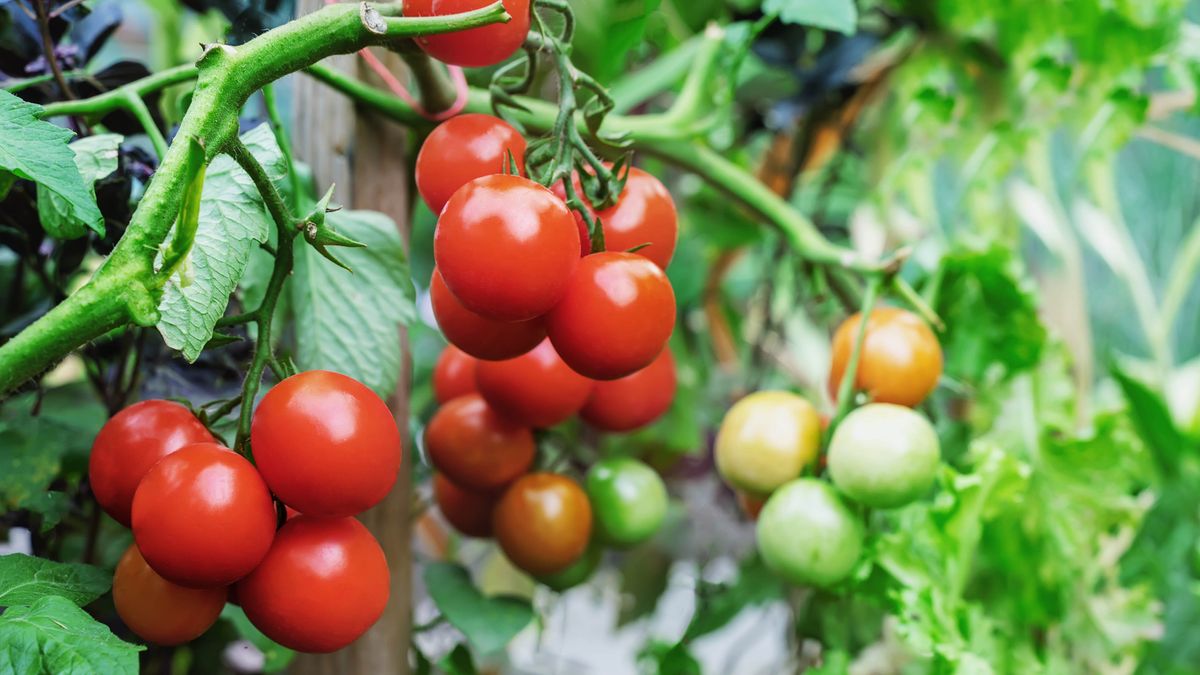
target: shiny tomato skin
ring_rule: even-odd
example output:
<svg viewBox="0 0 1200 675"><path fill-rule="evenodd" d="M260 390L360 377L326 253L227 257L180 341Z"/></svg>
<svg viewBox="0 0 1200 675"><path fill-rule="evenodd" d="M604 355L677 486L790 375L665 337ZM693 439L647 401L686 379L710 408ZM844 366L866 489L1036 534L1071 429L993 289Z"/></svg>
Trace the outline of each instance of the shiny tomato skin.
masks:
<svg viewBox="0 0 1200 675"><path fill-rule="evenodd" d="M667 514L668 496L666 487L660 475L647 464L629 457L611 457L596 462L588 472L585 484L588 497L593 509L594 524L598 541L618 547L629 547L651 538L661 527Z"/></svg>
<svg viewBox="0 0 1200 675"><path fill-rule="evenodd" d="M176 584L196 588L227 586L252 571L269 549L275 533L277 518L275 506L266 484L249 461L228 449L213 443L199 443L186 446L159 461L143 478L135 494L132 511L132 528L135 541L146 561L159 575Z"/></svg>
<svg viewBox="0 0 1200 675"><path fill-rule="evenodd" d="M539 344L546 335L545 320L541 317L519 322L506 322L485 318L467 309L449 290L439 272L435 269L431 279L430 294L435 318L447 341L469 355L482 360L501 360L515 357L527 352Z"/></svg>
<svg viewBox="0 0 1200 675"><path fill-rule="evenodd" d="M678 234L678 216L673 200L665 187L656 177L634 166L629 172L625 186L614 205L595 214L602 222L606 251L625 251L647 244L635 253L649 259L665 271L672 258L677 244Z"/></svg>
<svg viewBox="0 0 1200 675"><path fill-rule="evenodd" d="M436 363L432 378L432 384L436 400L443 404L456 397L472 393L477 393L476 378L477 359L451 344L443 350Z"/></svg>
<svg viewBox="0 0 1200 675"><path fill-rule="evenodd" d="M842 419L831 438L827 455L830 478L842 493L860 503L875 508L896 508L907 504L928 493L935 480L940 463L940 443L934 427L922 414L905 406L885 403L869 403L856 409Z"/></svg>
<svg viewBox="0 0 1200 675"><path fill-rule="evenodd" d="M783 485L768 498L759 515L756 528L757 547L765 564L787 582L797 585L831 586L848 577L857 564L863 550L864 534L861 520L852 513L829 483L815 478L799 478Z"/></svg>
<svg viewBox="0 0 1200 675"><path fill-rule="evenodd" d="M430 421L425 430L425 446L430 463L452 481L463 488L478 491L497 491L529 470L535 457L536 448L532 432L529 428L508 420L491 408L481 396L473 394L454 399L441 407Z"/></svg>
<svg viewBox="0 0 1200 675"><path fill-rule="evenodd" d="M134 494L141 479L150 468L162 458L186 445L215 440L207 428L185 407L177 403L163 400L145 400L126 407L105 423L95 438L89 460L89 478L92 491L103 510L123 525L129 526L131 519L130 511Z"/></svg>
<svg viewBox="0 0 1200 675"><path fill-rule="evenodd" d="M723 419L717 435L714 453L717 471L725 482L733 488L756 495L763 495L796 478L817 459L821 434L820 421L815 409L807 400L793 393L781 391L759 391L746 396L733 405Z"/></svg>
<svg viewBox="0 0 1200 675"><path fill-rule="evenodd" d="M144 640L158 645L171 646L186 643L200 636L217 621L227 599L227 590L224 586L203 589L189 588L172 583L159 575L148 565L135 545L131 545L122 556L115 570L112 588L113 600L118 614L127 627Z"/></svg>
<svg viewBox="0 0 1200 675"><path fill-rule="evenodd" d="M264 396L254 414L251 430L251 444L256 464L267 484L280 500L304 514L316 516L347 516L362 512L381 501L388 494L398 475L402 454L400 434L391 411L380 397L356 379L329 371L313 370L299 373L283 380Z"/></svg>
<svg viewBox="0 0 1200 675"><path fill-rule="evenodd" d="M378 542L364 526L353 518L320 518L304 515L289 520L279 531L269 553L253 572L237 584L236 593L247 616L256 627L277 643L301 652L322 653L336 651L355 641L377 621L384 611L390 592L390 574L385 556Z"/></svg>
<svg viewBox="0 0 1200 675"><path fill-rule="evenodd" d="M493 516L494 536L509 560L517 567L536 577L561 572L577 560L586 551L592 531L592 510L586 494L574 481L561 475L549 473L533 473L521 477L512 483L497 503Z"/></svg>
<svg viewBox="0 0 1200 675"><path fill-rule="evenodd" d="M936 386L943 368L943 356L937 337L925 322L913 313L895 307L881 307L872 311L867 327L855 381L856 389L864 391L872 401L914 407L926 398ZM831 397L835 399L856 338L862 313L857 313L841 324L835 333L832 348L832 360L828 384Z"/></svg>
<svg viewBox="0 0 1200 675"><path fill-rule="evenodd" d="M421 196L434 214L439 214L453 193L469 181L488 175L507 172L510 156L515 160L519 173L524 173L524 158L526 142L523 136L503 120L487 114L461 114L442 123L429 134L418 153L415 165L415 181Z"/></svg>
<svg viewBox="0 0 1200 675"><path fill-rule="evenodd" d="M623 432L641 428L656 420L670 408L676 392L677 382L674 359L669 348L665 348L651 364L629 375L618 379L597 382L580 413L581 417L592 426L606 431Z"/></svg>
<svg viewBox="0 0 1200 675"><path fill-rule="evenodd" d="M487 318L502 321L524 321L543 315L559 302L579 261L579 244L577 227L564 203L546 188L520 176L497 174L472 180L454 193L440 214L434 236L434 254L437 267L447 287L468 310Z"/></svg>
<svg viewBox="0 0 1200 675"><path fill-rule="evenodd" d="M440 473L435 473L433 477L433 490L434 498L443 516L457 531L466 536L482 538L490 537L492 533L492 515L498 496L494 494L466 489L457 485Z"/></svg>
<svg viewBox="0 0 1200 675"><path fill-rule="evenodd" d="M537 428L547 428L563 422L581 409L591 393L594 382L572 370L559 356L547 338L527 354L504 361L481 362L476 369L476 379L479 392L493 409L515 422Z"/></svg>
<svg viewBox="0 0 1200 675"><path fill-rule="evenodd" d="M507 23L501 23L455 32L422 36L413 39L417 45L430 56L445 63L467 67L484 67L497 64L505 60L520 48L530 28L530 0L503 0L503 6L512 19ZM482 8L490 4L492 0L405 0L404 13L409 16L444 16Z"/></svg>
<svg viewBox="0 0 1200 675"><path fill-rule="evenodd" d="M548 334L557 352L573 370L592 379L611 380L629 375L649 365L663 350L673 330L676 310L673 289L664 272L647 258L625 252L604 252L584 256L571 279L563 298L547 317Z"/></svg>

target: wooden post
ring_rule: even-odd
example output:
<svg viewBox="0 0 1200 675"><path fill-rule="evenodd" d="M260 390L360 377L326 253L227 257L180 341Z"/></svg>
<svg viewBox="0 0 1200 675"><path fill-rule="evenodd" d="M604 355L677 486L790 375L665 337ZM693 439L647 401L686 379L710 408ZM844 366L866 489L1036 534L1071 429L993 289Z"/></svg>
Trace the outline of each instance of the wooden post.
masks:
<svg viewBox="0 0 1200 675"><path fill-rule="evenodd" d="M409 183L405 129L364 111L357 111L352 103L305 76L297 75L295 83L295 118L294 141L296 157L312 166L319 192L336 183L335 201L349 208L377 210L394 219L407 246L409 231ZM411 556L410 552L411 466L415 449L410 439L404 438L404 462L394 490L382 503L360 517L379 540L387 556L391 573L391 595L383 617L364 637L345 649L331 655L300 655L288 671L297 675L382 675L407 673L411 614ZM396 389L389 402L403 436L408 428L408 404L411 367L405 334L396 336L404 344L405 364ZM354 55L334 58L326 63L348 72L367 73L360 60ZM302 14L321 8L324 0L300 0L297 11ZM379 54L388 66L399 70L403 63L395 54Z"/></svg>

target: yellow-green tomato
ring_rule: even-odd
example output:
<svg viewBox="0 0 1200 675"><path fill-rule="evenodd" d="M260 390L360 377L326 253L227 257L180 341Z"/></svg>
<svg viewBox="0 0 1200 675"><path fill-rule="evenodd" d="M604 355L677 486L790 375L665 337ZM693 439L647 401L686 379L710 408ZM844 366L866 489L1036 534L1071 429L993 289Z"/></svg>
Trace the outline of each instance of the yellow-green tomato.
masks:
<svg viewBox="0 0 1200 675"><path fill-rule="evenodd" d="M623 547L639 543L649 538L661 527L667 511L668 497L665 485L657 472L643 462L631 458L619 457L601 460L592 467L586 479L586 491L592 505L596 536L606 544Z"/></svg>
<svg viewBox="0 0 1200 675"><path fill-rule="evenodd" d="M831 586L847 577L853 570L861 555L864 535L861 522L846 506L833 488L826 482L813 478L799 478L777 489L767 501L759 515L756 532L758 549L766 565L783 579L797 585Z"/></svg>
<svg viewBox="0 0 1200 675"><path fill-rule="evenodd" d="M940 460L940 445L935 430L924 416L907 407L885 403L871 403L858 408L844 418L832 437L827 457L829 471L834 484L847 496L865 505L877 508L892 508L907 504L927 493L935 479Z"/></svg>
<svg viewBox="0 0 1200 675"><path fill-rule="evenodd" d="M727 413L722 423L716 440L715 457L717 469L725 481L734 488L754 494L765 495L781 485L799 476L804 468L817 458L821 429L819 417L813 406L805 399L795 394L781 391L764 391L751 394L738 401Z"/></svg>
<svg viewBox="0 0 1200 675"><path fill-rule="evenodd" d="M602 547L593 542L576 561L557 573L535 577L538 582L555 591L562 592L586 582L593 574L598 567L602 556Z"/></svg>

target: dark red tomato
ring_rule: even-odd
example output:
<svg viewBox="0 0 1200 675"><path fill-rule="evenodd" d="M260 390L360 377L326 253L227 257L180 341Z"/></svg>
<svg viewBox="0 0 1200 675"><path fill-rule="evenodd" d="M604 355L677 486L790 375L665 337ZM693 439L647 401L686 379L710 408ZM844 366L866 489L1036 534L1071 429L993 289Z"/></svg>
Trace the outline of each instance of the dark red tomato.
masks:
<svg viewBox="0 0 1200 675"><path fill-rule="evenodd" d="M436 400L443 404L456 397L477 392L475 377L478 360L451 344L446 347L440 355L433 371L432 384Z"/></svg>
<svg viewBox="0 0 1200 675"><path fill-rule="evenodd" d="M135 494L132 511L132 529L137 546L148 563L158 574L177 584L197 588L227 586L252 571L270 548L277 522L277 514L268 488L251 463L241 456L214 443L199 443L183 447L157 463L143 478Z"/></svg>
<svg viewBox="0 0 1200 675"><path fill-rule="evenodd" d="M943 356L937 337L924 321L913 313L893 307L881 307L872 311L868 321L855 380L855 388L866 392L872 401L915 407L936 387L943 369ZM839 387L850 357L861 319L861 313L856 313L839 326L833 340L829 388L831 397L836 400Z"/></svg>
<svg viewBox="0 0 1200 675"><path fill-rule="evenodd" d="M539 428L551 427L564 421L579 411L588 399L594 385L593 381L573 371L559 356L548 338L528 353L510 360L480 362L475 373L479 393L499 413L518 423Z"/></svg>
<svg viewBox="0 0 1200 675"><path fill-rule="evenodd" d="M674 360L669 349L664 349L650 365L627 376L614 380L597 382L589 398L580 412L580 416L591 425L602 430L621 432L640 428L654 421L669 409L674 398L677 384Z"/></svg>
<svg viewBox="0 0 1200 675"><path fill-rule="evenodd" d="M355 379L334 372L315 370L300 373L287 378L271 389L263 398L254 414L251 430L251 444L256 464L267 484L280 500L304 514L318 516L344 516L357 514L378 503L389 493L398 473L402 455L400 434L391 411L379 396Z"/></svg>
<svg viewBox="0 0 1200 675"><path fill-rule="evenodd" d="M576 223L579 232L581 256L587 256L591 251L590 233L585 218L577 211L571 208L571 213ZM583 208L595 218L595 212L585 195L577 173L572 173L572 181L575 191L583 203ZM561 181L551 187L552 191L565 202L567 198L566 191Z"/></svg>
<svg viewBox="0 0 1200 675"><path fill-rule="evenodd" d="M422 145L415 163L415 180L420 194L434 214L438 214L454 192L471 180L488 175L503 173L509 168L509 155L515 160L520 173L524 173L524 157L526 142L523 136L503 120L486 114L463 114L445 121L433 130Z"/></svg>
<svg viewBox="0 0 1200 675"><path fill-rule="evenodd" d="M481 491L496 491L528 471L533 462L536 448L531 430L499 415L478 395L472 394L454 399L440 408L430 421L425 430L425 447L431 464L448 478L463 488Z"/></svg>
<svg viewBox="0 0 1200 675"><path fill-rule="evenodd" d="M446 285L466 308L487 318L503 321L523 321L545 314L561 299L569 280L579 261L580 246L577 227L564 203L546 188L519 176L497 174L473 180L455 192L442 211L435 230L434 251L437 267Z"/></svg>
<svg viewBox="0 0 1200 675"><path fill-rule="evenodd" d="M456 32L418 37L414 40L420 48L431 56L445 63L467 67L483 67L497 64L505 60L519 49L525 39L530 27L530 0L504 0L503 4L511 19L508 23L500 23ZM407 16L441 16L460 13L485 7L494 0L406 0L403 6Z"/></svg>
<svg viewBox="0 0 1200 675"><path fill-rule="evenodd" d="M611 251L625 251L646 244L650 244L638 250L637 254L648 258L661 268L666 269L676 248L678 233L678 218L673 200L663 184L652 175L638 168L631 168L624 188L615 205L596 214L602 223L605 239L605 249Z"/></svg>
<svg viewBox="0 0 1200 675"><path fill-rule="evenodd" d="M209 431L186 407L173 402L161 400L148 400L136 403L120 411L104 424L94 441L89 461L89 477L91 488L99 505L112 517L127 527L130 523L130 511L134 493L142 477L160 459L186 445L214 440Z"/></svg>
<svg viewBox="0 0 1200 675"><path fill-rule="evenodd" d="M587 548L592 529L592 511L587 495L578 484L566 477L550 473L533 473L520 478L507 489L496 506L493 517L494 535L508 559L517 567L535 576L549 575L563 570L580 558Z"/></svg>
<svg viewBox="0 0 1200 675"><path fill-rule="evenodd" d="M609 251L590 255L582 259L561 301L547 317L548 333L555 348L566 363L577 372L594 379L611 380L626 376L649 365L663 349L673 330L675 318L675 298L671 285L662 269L646 258L635 254Z"/></svg>
<svg viewBox="0 0 1200 675"><path fill-rule="evenodd" d="M465 308L446 286L439 272L435 269L431 280L430 293L433 310L439 327L448 341L471 356L486 360L500 360L514 357L527 352L538 344L546 336L545 323L542 317L520 322L504 322L485 318Z"/></svg>
<svg viewBox="0 0 1200 675"><path fill-rule="evenodd" d="M445 519L460 533L473 537L490 537L492 533L492 516L497 497L493 494L465 489L457 485L440 473L435 473L433 479L433 490L434 498Z"/></svg>
<svg viewBox="0 0 1200 675"><path fill-rule="evenodd" d="M202 634L216 622L227 599L226 587L200 589L183 587L166 580L150 568L135 545L131 545L123 555L115 570L112 587L113 599L118 614L127 627L144 640L158 645L169 646L189 642Z"/></svg>
<svg viewBox="0 0 1200 675"><path fill-rule="evenodd" d="M254 625L275 642L297 651L325 653L338 650L355 641L373 625L382 614L390 593L390 576L384 553L376 540L364 526L353 518L319 518L303 515L289 520L279 531L269 552L259 566L236 586L236 593L247 616Z"/></svg>

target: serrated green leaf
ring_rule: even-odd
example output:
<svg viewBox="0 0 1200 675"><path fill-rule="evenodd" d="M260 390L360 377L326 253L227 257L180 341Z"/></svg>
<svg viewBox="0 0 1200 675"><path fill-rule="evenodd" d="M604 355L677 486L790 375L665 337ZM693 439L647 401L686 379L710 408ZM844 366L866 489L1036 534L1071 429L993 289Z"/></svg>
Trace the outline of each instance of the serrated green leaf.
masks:
<svg viewBox="0 0 1200 675"><path fill-rule="evenodd" d="M343 373L361 381L381 396L389 396L395 388L401 368L400 327L416 320L415 293L402 243L394 222L382 213L364 211L339 211L327 215L328 223L344 235L366 244L365 248L341 249L337 255L354 271L349 272L325 260L318 251L302 242L297 242L295 272L289 286L289 294L296 319L296 363L302 369L325 369Z"/></svg>
<svg viewBox="0 0 1200 675"><path fill-rule="evenodd" d="M74 141L67 146L73 151L75 164L80 173L91 202L95 204L95 182L109 175L118 168L119 146L124 137L118 134L99 134ZM66 198L53 191L43 184L37 186L37 209L42 226L50 236L60 239L73 239L84 235L87 228L91 227L100 235L104 234L104 224L102 219L96 223L87 223L74 218L72 205Z"/></svg>
<svg viewBox="0 0 1200 675"><path fill-rule="evenodd" d="M29 607L11 607L0 616L0 672L18 675L40 675L44 673L79 675L98 673L117 675L136 674L138 670L138 654L144 647L127 643L116 637L107 626L98 622L66 598L51 595L42 597Z"/></svg>
<svg viewBox="0 0 1200 675"><path fill-rule="evenodd" d="M75 135L71 131L39 119L42 107L29 103L6 91L0 91L0 168L20 178L31 180L63 200L66 219L103 233L103 217L75 161L75 156L66 143Z"/></svg>
<svg viewBox="0 0 1200 675"><path fill-rule="evenodd" d="M161 316L158 327L167 345L180 351L188 361L195 361L212 336L215 324L222 315L245 269L252 250L267 239L273 222L251 178L228 156L222 155L213 160L207 169L200 206L199 224L187 262L166 284L159 307ZM286 177L286 163L269 125L263 124L243 135L242 140L276 185L281 185Z"/></svg>
<svg viewBox="0 0 1200 675"><path fill-rule="evenodd" d="M480 653L489 654L502 648L534 619L533 608L528 600L506 596L487 597L482 594L472 581L468 571L462 566L449 563L436 562L426 565L423 576L428 592L447 621L459 629Z"/></svg>
<svg viewBox="0 0 1200 675"><path fill-rule="evenodd" d="M858 12L853 0L764 0L763 11L768 14L777 14L782 23L805 25L828 29L851 35L856 31Z"/></svg>
<svg viewBox="0 0 1200 675"><path fill-rule="evenodd" d="M111 576L99 568L83 564L63 563L21 554L0 555L0 607L15 607L32 605L42 597L51 595L63 597L78 605L86 605L108 591L111 586Z"/></svg>
<svg viewBox="0 0 1200 675"><path fill-rule="evenodd" d="M296 656L296 652L280 645L269 638L250 622L241 608L228 603L222 610L221 617L231 622L240 636L253 644L264 656L262 671L268 673L279 672L286 668Z"/></svg>

